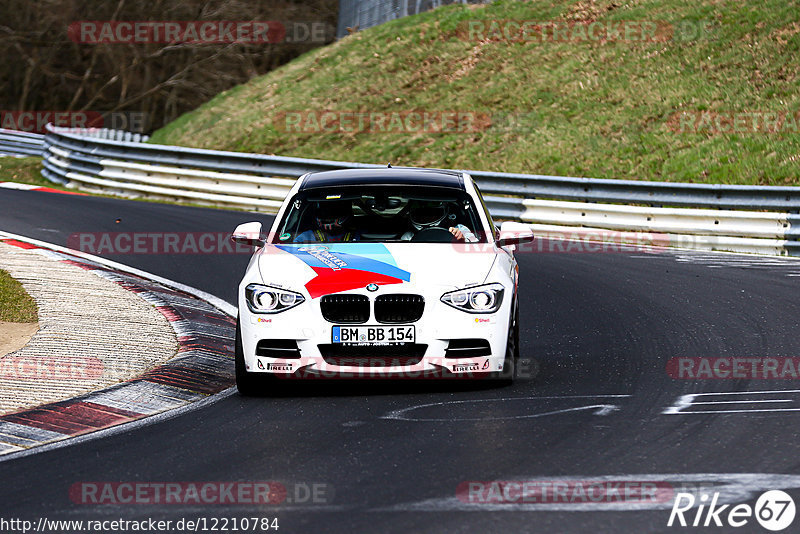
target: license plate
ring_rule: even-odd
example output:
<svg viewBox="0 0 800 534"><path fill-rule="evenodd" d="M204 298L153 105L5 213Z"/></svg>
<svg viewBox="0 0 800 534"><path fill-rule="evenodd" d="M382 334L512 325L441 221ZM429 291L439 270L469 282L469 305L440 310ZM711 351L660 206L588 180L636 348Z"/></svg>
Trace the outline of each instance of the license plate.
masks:
<svg viewBox="0 0 800 534"><path fill-rule="evenodd" d="M355 344L362 344L373 345L414 343L415 339L415 330L414 326L334 326L332 330L332 343Z"/></svg>

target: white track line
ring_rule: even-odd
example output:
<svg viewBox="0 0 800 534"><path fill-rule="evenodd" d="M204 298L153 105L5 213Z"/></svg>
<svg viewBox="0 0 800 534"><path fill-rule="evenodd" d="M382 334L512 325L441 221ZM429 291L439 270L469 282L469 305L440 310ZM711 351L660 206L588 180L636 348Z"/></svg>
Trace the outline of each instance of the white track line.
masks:
<svg viewBox="0 0 800 534"><path fill-rule="evenodd" d="M39 446L10 453L0 456L0 462L24 457L101 438L133 431L144 426L167 420L182 415L191 411L209 406L232 395L236 392L236 388L232 387L199 401L151 416L118 425L86 434ZM12 233L0 231L0 239L13 239L76 257L84 259L124 272L150 280L194 296L209 303L231 317L236 317L237 311L236 307L217 297L208 293L184 284L103 258L64 247Z"/></svg>
<svg viewBox="0 0 800 534"><path fill-rule="evenodd" d="M24 236L7 232L0 230L0 239L14 239L52 250L88 260L126 273L142 277L147 279L184 292L206 301L231 317L237 317L237 308L222 299L203 291L169 279L97 256Z"/></svg>
<svg viewBox="0 0 800 534"><path fill-rule="evenodd" d="M24 457L40 453L115 435L133 431L139 428L173 418L198 409L204 408L236 393L236 387L231 387L221 392L196 402L150 416L89 433L15 452L0 456L0 462Z"/></svg>

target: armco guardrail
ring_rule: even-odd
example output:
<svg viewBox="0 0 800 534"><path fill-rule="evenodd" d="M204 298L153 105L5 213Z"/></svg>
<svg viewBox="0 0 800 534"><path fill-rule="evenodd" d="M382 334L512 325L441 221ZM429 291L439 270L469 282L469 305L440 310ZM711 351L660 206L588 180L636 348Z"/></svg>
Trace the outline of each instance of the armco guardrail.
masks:
<svg viewBox="0 0 800 534"><path fill-rule="evenodd" d="M19 131L3 129L0 128L0 155L25 156L41 156L44 148L44 135Z"/></svg>
<svg viewBox="0 0 800 534"><path fill-rule="evenodd" d="M491 212L498 217L529 222L539 234L573 236L575 230L614 233L614 239L624 238L625 233L657 233L658 241L698 249L800 255L800 214L800 187L740 186L595 179L476 171L467 171L475 178L485 195ZM171 198L254 210L273 211L278 207L296 178L307 172L345 168L381 168L381 165L205 150L99 138L102 132L93 130L68 131L48 126L43 174L52 181L123 194Z"/></svg>
<svg viewBox="0 0 800 534"><path fill-rule="evenodd" d="M4 129L0 128L0 156L6 155L21 156L42 156L45 146L45 135L21 131ZM91 130L93 137L110 140L136 142L146 142L150 136L124 131L104 128Z"/></svg>
<svg viewBox="0 0 800 534"><path fill-rule="evenodd" d="M337 38L345 37L350 32L361 30L387 22L391 20L419 13L445 5L454 3L467 4L474 4L487 3L492 0L339 0L339 13L337 31Z"/></svg>

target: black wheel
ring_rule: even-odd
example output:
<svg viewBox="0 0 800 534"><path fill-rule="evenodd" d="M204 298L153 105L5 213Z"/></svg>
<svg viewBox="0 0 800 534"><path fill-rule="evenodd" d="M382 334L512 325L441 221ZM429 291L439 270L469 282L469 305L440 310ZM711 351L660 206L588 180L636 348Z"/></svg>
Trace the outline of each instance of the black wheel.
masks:
<svg viewBox="0 0 800 534"><path fill-rule="evenodd" d="M515 362L519 360L520 356L519 328L519 308L518 303L515 309L513 322L514 322L513 342L514 348L513 354L513 358Z"/></svg>
<svg viewBox="0 0 800 534"><path fill-rule="evenodd" d="M239 318L237 317L235 344L235 374L237 390L242 396L251 396L259 393L259 378L252 373L247 372L244 360L243 348L241 338L241 330Z"/></svg>
<svg viewBox="0 0 800 534"><path fill-rule="evenodd" d="M492 375L499 385L510 385L514 382L516 366L520 355L519 348L519 314L518 305L515 301L514 306L514 310L511 316L511 322L509 329L505 356L504 361L503 370Z"/></svg>

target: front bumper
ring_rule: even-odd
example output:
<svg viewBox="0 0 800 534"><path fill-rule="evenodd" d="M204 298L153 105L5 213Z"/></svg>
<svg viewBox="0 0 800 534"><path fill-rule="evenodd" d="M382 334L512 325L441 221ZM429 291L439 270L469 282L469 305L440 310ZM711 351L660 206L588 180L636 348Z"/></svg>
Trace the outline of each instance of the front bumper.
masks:
<svg viewBox="0 0 800 534"><path fill-rule="evenodd" d="M471 314L451 307L439 300L441 293L425 294L425 311L418 321L411 323L415 328L415 346L393 347L389 351L382 348L373 349L362 346L352 351L352 358L331 358L331 351L340 348L332 343L333 329L336 324L323 319L319 299L309 299L301 305L277 314L257 314L250 311L241 296L239 306L244 360L247 371L254 373L267 373L286 378L470 378L498 372L503 370L509 327L511 291L507 290L502 304L497 312L490 314ZM280 340L280 347L286 342L295 342L297 350L286 351L287 357L275 357L281 354L270 350L270 357L255 353L260 341ZM452 349L454 340L485 340L485 350L460 352ZM360 326L382 325L373 318ZM371 293L354 291L349 293L374 297ZM406 286L402 288L402 293L416 293ZM382 288L381 294L389 294L388 290Z"/></svg>

